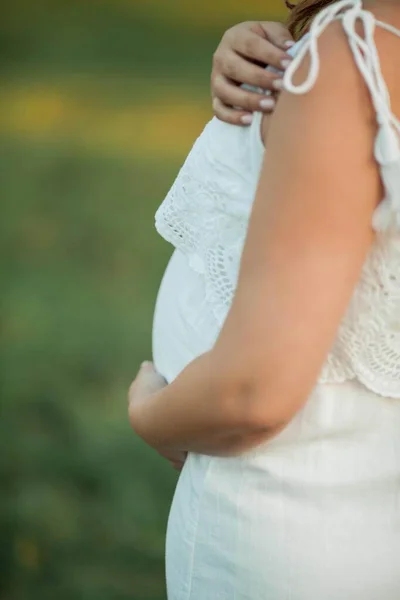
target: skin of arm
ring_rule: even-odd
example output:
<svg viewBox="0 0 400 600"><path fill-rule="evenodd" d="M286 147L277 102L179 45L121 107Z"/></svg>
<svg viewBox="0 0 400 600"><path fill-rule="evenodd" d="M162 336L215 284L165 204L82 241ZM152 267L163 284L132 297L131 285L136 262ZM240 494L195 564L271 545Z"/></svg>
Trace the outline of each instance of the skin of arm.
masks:
<svg viewBox="0 0 400 600"><path fill-rule="evenodd" d="M313 389L359 278L361 270L374 239L371 223L373 212L382 197L382 186L373 154L376 123L368 92L355 65L340 25L336 23L322 36L319 45L321 71L316 85L308 94L299 97L283 92L268 132L268 144L241 262L237 290L229 313L213 349L190 363L172 383L143 401L132 402L130 408L131 424L140 437L156 449L182 450L224 456L239 454L273 437L285 427L306 402ZM382 60L389 62L398 47L390 34L378 32L377 43ZM302 81L309 69L305 59L296 77ZM383 72L388 76L389 88L397 69L392 65ZM400 98L398 88L391 99L395 110Z"/></svg>

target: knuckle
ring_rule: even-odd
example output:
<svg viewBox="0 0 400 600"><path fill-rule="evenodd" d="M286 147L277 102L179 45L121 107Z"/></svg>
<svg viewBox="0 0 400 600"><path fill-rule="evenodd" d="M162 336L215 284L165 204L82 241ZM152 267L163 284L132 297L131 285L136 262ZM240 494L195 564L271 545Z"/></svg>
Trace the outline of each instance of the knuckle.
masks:
<svg viewBox="0 0 400 600"><path fill-rule="evenodd" d="M251 57L255 54L256 54L257 49L257 45L253 37L249 37L251 38L246 38L244 41L244 51L246 55Z"/></svg>
<svg viewBox="0 0 400 600"><path fill-rule="evenodd" d="M219 75L222 71L224 63L226 62L226 58L227 54L223 52L216 54L213 56L212 63L212 72L213 76Z"/></svg>
<svg viewBox="0 0 400 600"><path fill-rule="evenodd" d="M211 92L212 96L214 96L216 92L217 84L216 85L217 75L213 68L211 73L210 82L211 88Z"/></svg>
<svg viewBox="0 0 400 600"><path fill-rule="evenodd" d="M226 38L236 38L237 35L242 33L244 30L248 30L250 28L251 22L247 21L244 21L239 23L232 26L226 30L225 35Z"/></svg>
<svg viewBox="0 0 400 600"><path fill-rule="evenodd" d="M250 30L260 36L264 38L265 38L266 33L267 33L263 27L263 25L258 21L251 23L251 25Z"/></svg>
<svg viewBox="0 0 400 600"><path fill-rule="evenodd" d="M212 64L213 70L214 70L218 72L222 70L223 63L223 59L221 55L221 52L218 48L217 51L213 54L212 59Z"/></svg>
<svg viewBox="0 0 400 600"><path fill-rule="evenodd" d="M237 25L236 25L227 29L224 33L221 40L226 41L235 36L235 32L237 28Z"/></svg>
<svg viewBox="0 0 400 600"><path fill-rule="evenodd" d="M235 46L237 38L238 32L238 27L239 26L235 25L226 30L222 37L219 47L219 49L232 48Z"/></svg>
<svg viewBox="0 0 400 600"><path fill-rule="evenodd" d="M213 79L213 85L214 95L219 96L220 96L223 91L224 87L224 79L222 75L218 74L216 74Z"/></svg>
<svg viewBox="0 0 400 600"><path fill-rule="evenodd" d="M237 80L238 77L236 68L235 63L230 61L226 61L223 66L223 70L222 68L221 71L228 79Z"/></svg>
<svg viewBox="0 0 400 600"><path fill-rule="evenodd" d="M258 23L255 21L251 21L247 20L249 21L244 21L240 23L235 26L236 29L242 31L244 30L249 31L253 30L254 27L257 26Z"/></svg>
<svg viewBox="0 0 400 600"><path fill-rule="evenodd" d="M220 101L218 97L214 97L212 101L212 107L214 112L217 113L220 109Z"/></svg>
<svg viewBox="0 0 400 600"><path fill-rule="evenodd" d="M226 121L227 115L228 110L224 106L222 102L218 99L214 99L213 104L213 112L215 116L219 119L223 121Z"/></svg>

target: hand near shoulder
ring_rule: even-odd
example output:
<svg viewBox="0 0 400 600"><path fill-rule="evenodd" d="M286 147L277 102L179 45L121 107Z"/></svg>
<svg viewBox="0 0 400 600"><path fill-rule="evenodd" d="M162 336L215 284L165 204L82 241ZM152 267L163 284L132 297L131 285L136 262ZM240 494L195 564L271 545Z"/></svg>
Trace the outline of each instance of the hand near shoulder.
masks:
<svg viewBox="0 0 400 600"><path fill-rule="evenodd" d="M246 22L237 25L226 31L213 57L213 65L211 77L211 87L214 113L220 120L237 125L246 125L250 123L252 113L256 111L272 112L275 107L275 101L271 96L267 98L261 90L276 91L274 82L281 79L284 71L290 63L291 58L287 51L294 43L293 39L286 26L280 23L270 22ZM242 89L242 84L258 88L258 92ZM264 68L268 65L277 69L280 73L269 72Z"/></svg>

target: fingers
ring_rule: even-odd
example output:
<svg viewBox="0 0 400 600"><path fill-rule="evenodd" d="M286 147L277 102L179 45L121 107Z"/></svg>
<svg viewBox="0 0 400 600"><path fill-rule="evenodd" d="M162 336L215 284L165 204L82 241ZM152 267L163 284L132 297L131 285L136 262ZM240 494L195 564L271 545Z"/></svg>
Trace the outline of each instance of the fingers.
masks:
<svg viewBox="0 0 400 600"><path fill-rule="evenodd" d="M213 111L215 116L222 121L234 125L250 125L253 119L252 114L236 109L231 106L224 104L219 98L215 97L213 101Z"/></svg>
<svg viewBox="0 0 400 600"><path fill-rule="evenodd" d="M230 123L246 125L250 123L249 114L258 111L272 112L275 107L275 99L271 96L249 91L236 86L234 83L222 75L215 76L213 87L214 97L213 104L214 114L220 119ZM240 108L239 110L232 108L235 106Z"/></svg>
<svg viewBox="0 0 400 600"><path fill-rule="evenodd" d="M265 33L266 38L275 46L280 48L285 51L286 50L294 45L294 40L286 26L284 24L277 22L260 22L259 24L262 28Z"/></svg>
<svg viewBox="0 0 400 600"><path fill-rule="evenodd" d="M262 67L249 62L234 52L227 52L223 58L215 56L213 64L212 81L219 75L223 75L224 78L230 80L266 90L273 90L273 82L282 78L282 74L276 74L266 70Z"/></svg>
<svg viewBox="0 0 400 600"><path fill-rule="evenodd" d="M274 98L267 99L260 91L265 90L279 92L281 88L280 84L284 72L290 63L291 57L285 51L294 43L289 32L285 26L279 23L267 22L248 22L239 24L226 32L213 58L213 67L211 80L214 114L223 121L237 125L245 125L252 122L252 112L261 110L265 112L270 112L275 108ZM240 88L239 84L259 88L258 92ZM272 73L263 67L267 64L275 68L279 73Z"/></svg>
<svg viewBox="0 0 400 600"><path fill-rule="evenodd" d="M253 26L252 30L243 31L233 29L225 35L232 36L230 43L230 48L242 56L246 58L263 64L272 66L279 70L284 68L285 61L289 61L292 59L281 46L276 46L269 37L262 25L257 23ZM273 34L276 38L277 33L273 27Z"/></svg>
<svg viewBox="0 0 400 600"><path fill-rule="evenodd" d="M257 111L272 112L275 107L275 100L271 97L267 97L261 93L247 90L238 86L235 82L242 82L253 87L265 90L275 90L275 85L282 79L281 75L267 71L262 67L249 62L234 52L227 52L223 54L214 56L213 70L211 80L212 95L214 99L213 104L214 114L223 121L237 125L249 125L252 120L251 113ZM238 110L232 107L238 107Z"/></svg>

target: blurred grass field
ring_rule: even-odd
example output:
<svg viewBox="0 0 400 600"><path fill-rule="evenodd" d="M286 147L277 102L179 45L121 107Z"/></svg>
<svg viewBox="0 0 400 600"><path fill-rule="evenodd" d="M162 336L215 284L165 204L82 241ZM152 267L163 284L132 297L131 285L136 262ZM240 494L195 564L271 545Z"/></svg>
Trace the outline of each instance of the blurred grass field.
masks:
<svg viewBox="0 0 400 600"><path fill-rule="evenodd" d="M0 570L0 600L160 600L164 599L164 530L176 478L170 467L139 442L130 431L126 417L126 391L142 360L151 357L151 324L158 284L173 249L154 232L153 217L194 139L210 116L209 79L211 56L224 29L240 19L280 17L279 2L233 1L190 3L179 0L111 1L11 0L3 6L0 24L0 147L2 183L1 254L1 337Z"/></svg>

